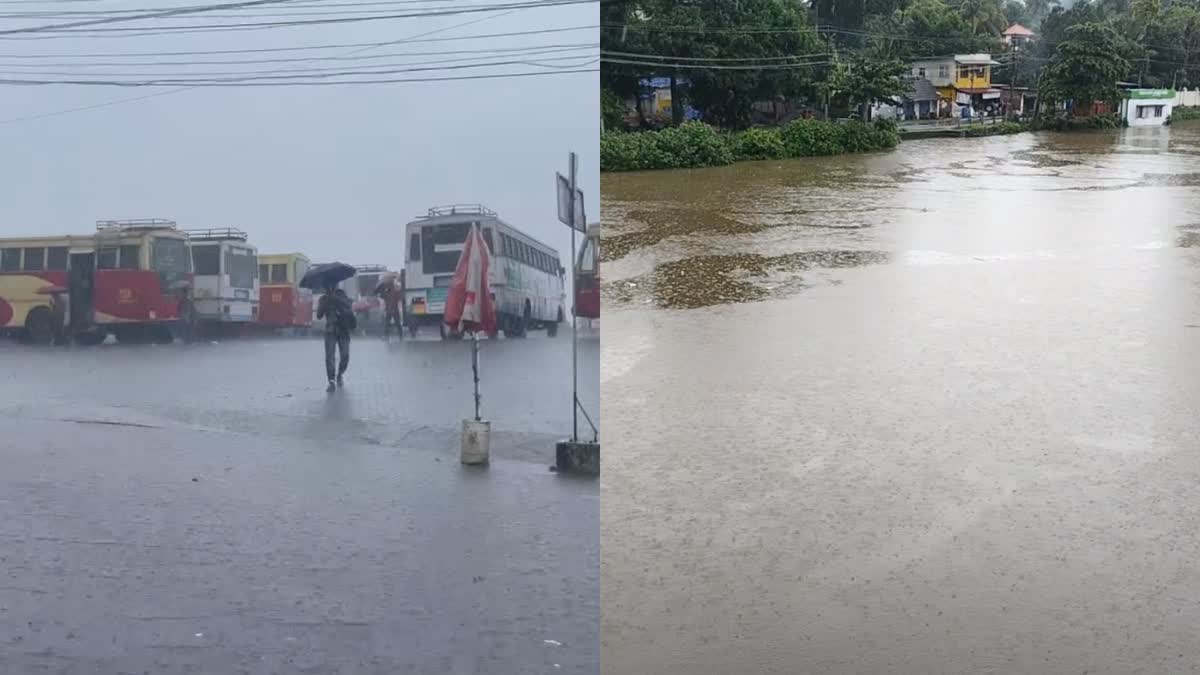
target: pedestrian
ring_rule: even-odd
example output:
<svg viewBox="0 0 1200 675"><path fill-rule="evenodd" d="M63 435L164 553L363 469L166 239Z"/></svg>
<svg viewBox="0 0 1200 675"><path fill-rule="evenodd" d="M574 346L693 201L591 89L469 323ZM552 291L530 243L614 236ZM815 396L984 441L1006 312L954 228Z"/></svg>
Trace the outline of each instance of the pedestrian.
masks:
<svg viewBox="0 0 1200 675"><path fill-rule="evenodd" d="M52 327L54 335L54 344L59 345L67 344L68 340L69 310L69 301L67 293L62 290L56 289L50 293L51 303Z"/></svg>
<svg viewBox="0 0 1200 675"><path fill-rule="evenodd" d="M332 392L337 388L344 385L344 376L349 364L351 332L358 326L350 300L343 290L332 284L326 284L324 291L318 302L317 319L325 319L324 345L325 349L325 363L328 382L327 391ZM335 349L338 354L338 364L335 372Z"/></svg>
<svg viewBox="0 0 1200 675"><path fill-rule="evenodd" d="M395 274L387 274L375 290L375 294L383 300L385 312L384 327L384 341L389 340L391 328L394 324L400 337L403 338L403 323L401 309L403 298L403 290Z"/></svg>

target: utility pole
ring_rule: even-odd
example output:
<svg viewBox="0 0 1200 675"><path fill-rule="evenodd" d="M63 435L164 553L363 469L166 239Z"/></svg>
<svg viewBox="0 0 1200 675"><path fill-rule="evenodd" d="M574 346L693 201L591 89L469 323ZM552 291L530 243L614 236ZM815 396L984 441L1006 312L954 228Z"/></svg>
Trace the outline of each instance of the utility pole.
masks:
<svg viewBox="0 0 1200 675"><path fill-rule="evenodd" d="M575 293L574 285L577 280L576 237L576 230L578 226L576 222L577 158L575 153L571 152L569 158L569 194L571 242L572 288L572 376L573 380L572 395L572 415L573 425L572 442L578 442L577 348L577 313L574 299Z"/></svg>

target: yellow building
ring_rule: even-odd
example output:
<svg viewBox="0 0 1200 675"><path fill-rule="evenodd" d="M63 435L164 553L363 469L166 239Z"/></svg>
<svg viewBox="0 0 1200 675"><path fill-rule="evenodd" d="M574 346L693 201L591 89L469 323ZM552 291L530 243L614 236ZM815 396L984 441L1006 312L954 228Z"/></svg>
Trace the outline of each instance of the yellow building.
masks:
<svg viewBox="0 0 1200 675"><path fill-rule="evenodd" d="M992 67L999 64L987 54L962 54L951 56L928 58L914 61L912 65L912 77L919 79L928 79L936 89L940 97L956 116L961 107L969 105L977 112L991 106L998 106L1001 92L993 88L991 83Z"/></svg>

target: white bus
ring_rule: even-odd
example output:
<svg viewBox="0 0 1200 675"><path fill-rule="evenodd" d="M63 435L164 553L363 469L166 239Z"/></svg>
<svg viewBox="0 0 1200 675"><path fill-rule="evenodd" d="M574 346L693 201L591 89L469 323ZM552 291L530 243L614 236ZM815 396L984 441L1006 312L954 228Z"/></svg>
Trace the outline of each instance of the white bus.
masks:
<svg viewBox="0 0 1200 675"><path fill-rule="evenodd" d="M258 319L260 287L257 248L247 243L247 233L231 228L187 230L193 260L193 302L197 321L210 327L217 325L248 325Z"/></svg>
<svg viewBox="0 0 1200 675"><path fill-rule="evenodd" d="M438 323L444 338L448 331L442 320L446 297L467 236L473 223L478 223L493 257L489 278L494 297L499 327L509 337L524 337L530 329L544 327L551 336L556 336L559 324L566 318L564 282L565 269L556 250L499 218L495 212L478 203L435 207L406 226L406 265L405 322L413 335L421 325Z"/></svg>

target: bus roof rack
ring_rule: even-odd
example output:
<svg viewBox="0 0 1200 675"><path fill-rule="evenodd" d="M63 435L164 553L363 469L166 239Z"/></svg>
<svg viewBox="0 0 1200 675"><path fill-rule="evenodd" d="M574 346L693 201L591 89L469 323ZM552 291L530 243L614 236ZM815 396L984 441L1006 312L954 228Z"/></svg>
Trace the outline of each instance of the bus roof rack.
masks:
<svg viewBox="0 0 1200 675"><path fill-rule="evenodd" d="M127 230L146 230L169 229L176 229L177 225L174 220L166 219L136 219L132 220L100 220L96 221L96 231Z"/></svg>
<svg viewBox="0 0 1200 675"><path fill-rule="evenodd" d="M366 273L385 272L389 271L386 265L376 265L356 265L355 268L357 273Z"/></svg>
<svg viewBox="0 0 1200 675"><path fill-rule="evenodd" d="M184 231L192 241L223 241L232 240L246 242L248 238L247 233L239 229L233 228L209 228L207 229L188 229Z"/></svg>
<svg viewBox="0 0 1200 675"><path fill-rule="evenodd" d="M477 215L491 217L496 217L496 212L481 204L475 203L468 203L464 204L456 204L437 206L429 208L427 218L452 215Z"/></svg>

